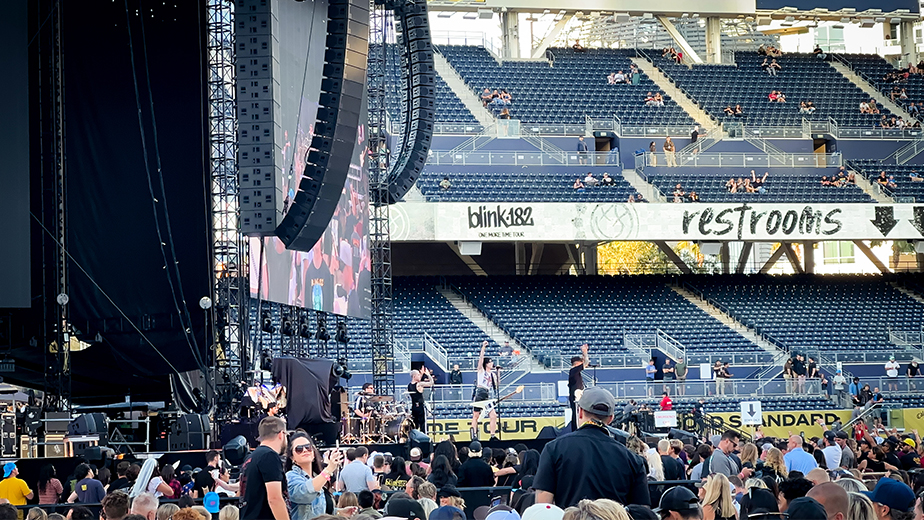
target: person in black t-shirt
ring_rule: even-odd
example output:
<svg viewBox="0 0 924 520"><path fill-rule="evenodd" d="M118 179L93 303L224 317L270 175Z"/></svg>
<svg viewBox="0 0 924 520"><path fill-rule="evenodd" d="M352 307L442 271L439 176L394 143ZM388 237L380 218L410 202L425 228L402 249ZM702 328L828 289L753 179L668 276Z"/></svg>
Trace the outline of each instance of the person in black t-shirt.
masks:
<svg viewBox="0 0 924 520"><path fill-rule="evenodd" d="M289 520L287 505L287 489L281 455L285 452L287 443L285 421L279 417L270 416L263 419L259 424L260 446L254 450L241 467L240 497L240 519L245 520Z"/></svg>
<svg viewBox="0 0 924 520"><path fill-rule="evenodd" d="M542 451L538 469L533 482L533 487L536 491L536 503L553 503L562 508L566 508L576 504L582 499L595 500L599 498L608 498L623 504L651 505L645 466L642 459L611 437L605 427L613 420L615 401L612 394L599 386L585 390L578 402L578 419L581 425L578 431L558 438L548 443Z"/></svg>
<svg viewBox="0 0 924 520"><path fill-rule="evenodd" d="M206 460L207 466L195 475L193 487L193 498L204 498L205 494L215 490L216 482L214 473L218 471L220 464L220 453L216 450L211 450L206 453Z"/></svg>
<svg viewBox="0 0 924 520"><path fill-rule="evenodd" d="M575 402L580 398L576 395L578 390L584 391L584 384L582 374L585 367L588 363L588 353L589 345L585 343L581 347L582 356L574 356L571 358L572 366L569 372L568 386L569 390L569 404L572 413L571 418L571 431L577 430L577 415Z"/></svg>
<svg viewBox="0 0 924 520"><path fill-rule="evenodd" d="M411 416L416 428L426 434L426 415L423 392L425 388L432 386L432 381L423 381L423 372L416 370L411 370L411 381L408 385L408 390L411 400ZM426 367L422 367L422 370L426 371Z"/></svg>
<svg viewBox="0 0 924 520"><path fill-rule="evenodd" d="M805 384L807 373L805 362L803 357L801 354L797 354L794 359L792 365L792 369L796 377L795 394L801 394L805 393Z"/></svg>

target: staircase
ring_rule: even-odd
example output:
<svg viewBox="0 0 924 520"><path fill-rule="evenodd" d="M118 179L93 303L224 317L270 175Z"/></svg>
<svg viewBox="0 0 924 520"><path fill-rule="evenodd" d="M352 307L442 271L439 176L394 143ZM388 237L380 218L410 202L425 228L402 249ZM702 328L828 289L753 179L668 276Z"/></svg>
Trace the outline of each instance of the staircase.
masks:
<svg viewBox="0 0 924 520"><path fill-rule="evenodd" d="M924 299L920 295L901 286L895 282L888 282L891 286L906 296L913 299L918 302L924 304Z"/></svg>
<svg viewBox="0 0 924 520"><path fill-rule="evenodd" d="M878 185L874 185L863 173L853 168L848 168L854 171L856 185L879 203L894 203L895 201L881 190Z"/></svg>
<svg viewBox="0 0 924 520"><path fill-rule="evenodd" d="M435 71L440 75L450 88L474 116L482 126L487 127L494 123L494 116L483 105L479 98L468 86L459 74L439 52L433 52Z"/></svg>
<svg viewBox="0 0 924 520"><path fill-rule="evenodd" d="M909 114L899 105L895 103L888 97L855 72L847 65L835 59L827 62L832 67L857 86L867 94L870 99L874 99L894 114L901 117L907 121L914 121L915 118Z"/></svg>
<svg viewBox="0 0 924 520"><path fill-rule="evenodd" d="M651 202L667 202L666 198L653 186L640 177L635 169L625 169L621 172L623 176L637 192L642 194L645 198L647 200Z"/></svg>
<svg viewBox="0 0 924 520"><path fill-rule="evenodd" d="M662 91L668 95L689 115L704 128L707 130L707 136L719 131L716 122L703 110L697 105L684 93L652 62L644 58L638 57L631 58L633 63L637 65L640 71L645 73Z"/></svg>
<svg viewBox="0 0 924 520"><path fill-rule="evenodd" d="M674 286L670 286L671 289L728 327L734 330L768 353L776 355L781 352L779 348L766 340L752 330L724 312L711 304L685 287ZM782 360L780 366L780 373L782 370Z"/></svg>

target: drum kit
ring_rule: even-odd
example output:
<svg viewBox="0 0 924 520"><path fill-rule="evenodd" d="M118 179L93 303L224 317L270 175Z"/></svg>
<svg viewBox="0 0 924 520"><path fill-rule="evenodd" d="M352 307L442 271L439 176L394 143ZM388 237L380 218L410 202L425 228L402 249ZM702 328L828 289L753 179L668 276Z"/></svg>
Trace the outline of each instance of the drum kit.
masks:
<svg viewBox="0 0 924 520"><path fill-rule="evenodd" d="M343 410L341 425L341 443L375 444L404 443L408 440L413 423L410 417L409 407L405 403L396 401L393 396L371 396L364 396L363 403L363 411L368 417L357 417L352 409Z"/></svg>

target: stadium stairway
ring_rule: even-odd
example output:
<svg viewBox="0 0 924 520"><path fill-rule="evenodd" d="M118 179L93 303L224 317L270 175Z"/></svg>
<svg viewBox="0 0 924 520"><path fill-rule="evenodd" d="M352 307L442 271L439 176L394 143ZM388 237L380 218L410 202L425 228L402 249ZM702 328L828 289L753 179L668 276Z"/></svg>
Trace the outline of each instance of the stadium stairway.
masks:
<svg viewBox="0 0 924 520"><path fill-rule="evenodd" d="M635 169L624 169L622 173L623 177L637 192L642 194L645 198L647 200L651 202L667 202L667 200L656 187L644 180Z"/></svg>
<svg viewBox="0 0 924 520"><path fill-rule="evenodd" d="M478 121L482 126L486 127L493 124L495 120L490 111L486 109L478 98L468 86L459 73L455 70L444 56L438 52L433 52L434 62L434 68L453 92L462 102Z"/></svg>
<svg viewBox="0 0 924 520"><path fill-rule="evenodd" d="M883 203L887 204L895 202L893 198L886 194L869 180L864 172L848 166L848 170L853 171L855 174L856 185L871 197L879 203Z"/></svg>
<svg viewBox="0 0 924 520"><path fill-rule="evenodd" d="M894 114L899 115L908 121L914 121L915 118L909 114L899 105L895 103L887 96L877 89L867 81L862 78L847 66L843 63L835 59L827 62L829 65L862 90L872 99L874 99Z"/></svg>
<svg viewBox="0 0 924 520"><path fill-rule="evenodd" d="M644 72L664 93L668 95L695 121L710 134L718 130L718 126L716 121L697 105L683 92L652 62L644 58L639 57L635 57L630 60L638 66L639 70Z"/></svg>
<svg viewBox="0 0 924 520"><path fill-rule="evenodd" d="M890 285L900 292L909 297L919 302L920 303L924 304L924 298L915 292L911 291L906 288L895 282L889 282L889 286Z"/></svg>

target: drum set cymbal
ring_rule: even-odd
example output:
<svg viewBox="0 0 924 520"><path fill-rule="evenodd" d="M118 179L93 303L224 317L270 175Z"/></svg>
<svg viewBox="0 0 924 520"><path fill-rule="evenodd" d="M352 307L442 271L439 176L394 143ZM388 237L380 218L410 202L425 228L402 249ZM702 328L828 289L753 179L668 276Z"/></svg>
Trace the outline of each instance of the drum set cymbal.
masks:
<svg viewBox="0 0 924 520"><path fill-rule="evenodd" d="M397 402L393 396L367 396L365 400L364 413L371 414L367 417L358 417L352 409L343 414L341 422L341 442L347 443L372 444L376 443L385 444L406 442L412 428L412 422L409 411L403 402Z"/></svg>

